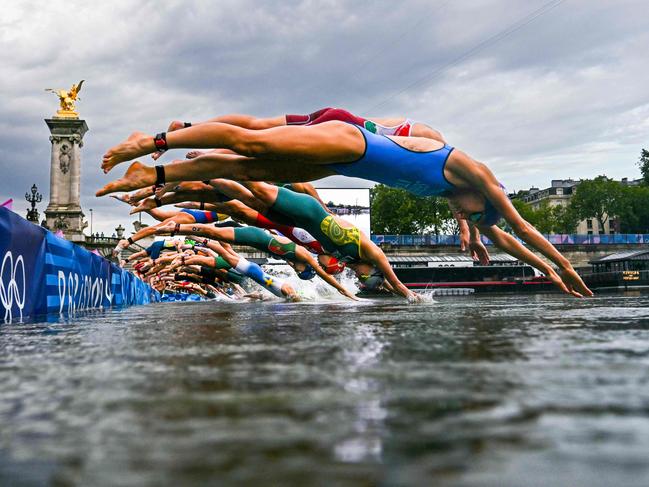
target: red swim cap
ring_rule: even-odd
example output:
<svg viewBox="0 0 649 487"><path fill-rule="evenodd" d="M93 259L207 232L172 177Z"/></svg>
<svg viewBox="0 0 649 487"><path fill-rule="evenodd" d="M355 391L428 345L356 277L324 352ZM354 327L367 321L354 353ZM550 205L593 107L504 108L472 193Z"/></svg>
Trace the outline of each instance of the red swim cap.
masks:
<svg viewBox="0 0 649 487"><path fill-rule="evenodd" d="M346 265L345 263L340 261L336 258L331 255L327 264L322 266L327 273L333 275L339 274L345 269Z"/></svg>

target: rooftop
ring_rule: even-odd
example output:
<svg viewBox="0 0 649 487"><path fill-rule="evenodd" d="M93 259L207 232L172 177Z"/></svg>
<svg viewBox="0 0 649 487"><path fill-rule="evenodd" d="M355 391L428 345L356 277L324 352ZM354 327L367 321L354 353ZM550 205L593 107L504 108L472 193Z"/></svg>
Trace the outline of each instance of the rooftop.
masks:
<svg viewBox="0 0 649 487"><path fill-rule="evenodd" d="M627 260L649 260L649 249L645 249L643 250L632 250L614 253L589 261L590 264L597 264L611 262L617 262Z"/></svg>

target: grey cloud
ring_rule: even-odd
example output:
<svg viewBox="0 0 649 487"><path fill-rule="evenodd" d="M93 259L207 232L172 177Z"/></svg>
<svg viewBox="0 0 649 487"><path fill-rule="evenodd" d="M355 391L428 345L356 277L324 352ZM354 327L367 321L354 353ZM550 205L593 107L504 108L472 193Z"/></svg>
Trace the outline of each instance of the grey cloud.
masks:
<svg viewBox="0 0 649 487"><path fill-rule="evenodd" d="M158 132L172 119L200 120L221 113L238 112L265 115L306 112L334 104L363 114L378 105L369 115L408 115L440 129L450 142L489 164L508 187L544 186L557 177L589 177L601 173L637 177L635 162L649 132L649 97L644 87L648 68L645 61L649 40L641 13L644 1L595 2L584 0L567 1L526 26L456 64L455 60L548 2L544 1L518 2L483 0L474 2L428 1L386 2L313 1L265 2L233 0L209 2L23 2L7 5L0 20L0 62L2 66L0 120L0 199L11 196L20 200L34 181L48 196L49 134L43 120L56 110L56 99L42 88L67 87L85 77L79 110L90 126L83 152L83 206L95 210L95 226L109 234L119 221L131 222L123 205L110 199L94 199L95 190L125 169L119 166L107 177L98 169L102 153L134 130ZM339 177L323 183L357 187L360 183ZM183 154L175 150L165 161Z"/></svg>

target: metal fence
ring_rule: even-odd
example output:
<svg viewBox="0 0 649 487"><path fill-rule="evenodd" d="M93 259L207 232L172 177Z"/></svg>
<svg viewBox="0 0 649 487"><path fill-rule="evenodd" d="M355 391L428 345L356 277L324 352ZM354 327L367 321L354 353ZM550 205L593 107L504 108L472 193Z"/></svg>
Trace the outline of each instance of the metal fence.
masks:
<svg viewBox="0 0 649 487"><path fill-rule="evenodd" d="M554 245L602 245L625 244L649 244L649 234L606 234L590 235L568 234L552 234L543 236ZM405 246L426 246L449 245L459 245L459 235L372 235L371 239L376 245L387 244ZM485 244L490 245L492 244L490 240L483 236L482 239Z"/></svg>

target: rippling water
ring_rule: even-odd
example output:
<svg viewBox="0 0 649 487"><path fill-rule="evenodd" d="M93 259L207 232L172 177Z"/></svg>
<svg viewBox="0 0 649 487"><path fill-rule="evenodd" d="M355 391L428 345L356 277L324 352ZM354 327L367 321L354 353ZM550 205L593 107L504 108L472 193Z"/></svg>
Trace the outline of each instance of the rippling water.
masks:
<svg viewBox="0 0 649 487"><path fill-rule="evenodd" d="M601 295L593 299L578 300L556 295L439 298L428 305L409 305L395 299L355 303L168 303L88 314L67 322L0 325L0 485L344 485L496 485L646 485L649 478L649 297L645 295Z"/></svg>

